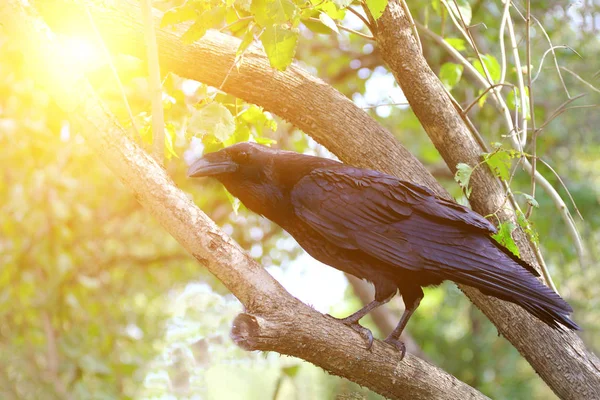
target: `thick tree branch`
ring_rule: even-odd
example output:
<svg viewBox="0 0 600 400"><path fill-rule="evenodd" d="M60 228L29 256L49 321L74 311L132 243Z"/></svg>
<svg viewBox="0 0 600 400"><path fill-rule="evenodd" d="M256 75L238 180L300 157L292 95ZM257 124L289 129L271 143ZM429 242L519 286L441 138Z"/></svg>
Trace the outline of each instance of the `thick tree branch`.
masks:
<svg viewBox="0 0 600 400"><path fill-rule="evenodd" d="M428 65L413 34L410 18L398 0L390 0L387 9L377 23L374 31L383 58L389 66L420 122L453 173L458 163L466 163L474 167L480 162L483 151L452 102L443 85ZM584 399L600 396L600 384L599 361L595 355L587 351L582 341L575 333L552 330L524 312L506 304L500 305L490 301L476 290L461 285L462 290L494 323L502 334L515 346L560 398ZM506 193L499 181L487 168L477 168L471 178L473 191L469 199L472 207L482 215L491 214L499 210L500 220L516 220L514 212L505 206ZM520 229L515 231L515 240L524 259L535 265L535 257L526 234ZM567 369L571 372L565 375Z"/></svg>
<svg viewBox="0 0 600 400"><path fill-rule="evenodd" d="M441 196L448 197L447 193L417 160L385 130L349 100L326 84L293 65L284 72L272 70L265 56L257 50L248 50L239 68L231 68L239 41L226 35L211 31L193 45L185 46L178 39L179 34L170 30L158 30L157 35L163 66L177 74L218 87L227 73L232 71L222 89L249 102L260 105L291 122L328 148L344 161L358 166L377 169L429 187ZM573 334L554 331L536 320L519 307L485 296L473 289L461 287L471 299L525 357L555 391L566 398L587 398L600 397L600 363L595 355L586 350L580 338ZM444 156L452 169L459 162L473 162L479 159L480 150L473 142L468 131L456 118L456 111L449 109L450 100L412 42L412 31L393 1L378 25L380 41L386 60L397 73L397 77L425 127L436 140L439 149L447 153L444 148L460 151L458 161L448 153ZM94 6L94 1L89 3L100 30L113 51L122 51L143 57L143 39L138 7L135 3L122 1L112 8ZM498 184L494 177L480 167L474 176L475 188L472 198L474 208L482 214L488 214L498 203ZM522 236L517 239L526 258L532 260L526 239ZM64 14L68 11L78 14L74 6L58 1ZM407 83L398 77L398 70L412 77L414 84ZM50 5L56 1L44 1Z"/></svg>
<svg viewBox="0 0 600 400"><path fill-rule="evenodd" d="M247 313L237 318L233 333L236 340L247 348L276 351L306 359L336 375L340 375L394 399L452 399L459 398L480 399L486 397L448 374L411 355L400 362L397 351L384 343L376 342L371 351L366 351L364 341L358 334L335 319L322 315L291 296L262 268L195 206L185 193L178 189L157 162L127 138L125 131L99 100L83 75L71 68L63 53L52 39L52 34L31 8L18 0L11 0L0 3L0 18L3 22L2 28L12 40L20 44L27 66L36 70L35 78L48 92L60 107L74 118L87 141L112 171L131 189L138 200L162 225L175 238L219 279L246 307Z"/></svg>

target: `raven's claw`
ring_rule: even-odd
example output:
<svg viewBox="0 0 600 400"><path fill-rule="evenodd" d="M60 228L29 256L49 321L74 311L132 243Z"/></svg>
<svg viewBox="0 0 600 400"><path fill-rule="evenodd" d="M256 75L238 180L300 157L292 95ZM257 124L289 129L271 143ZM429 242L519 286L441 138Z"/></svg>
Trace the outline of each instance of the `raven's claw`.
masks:
<svg viewBox="0 0 600 400"><path fill-rule="evenodd" d="M346 318L340 319L336 318L345 325L351 328L358 333L365 339L366 343L366 350L370 350L373 344L374 339L372 333L369 329L362 326L353 318Z"/></svg>
<svg viewBox="0 0 600 400"><path fill-rule="evenodd" d="M406 347L404 343L397 339L390 337L389 337L384 340L384 342L389 344L391 345L397 350L401 353L400 358L401 361L405 356L406 352Z"/></svg>

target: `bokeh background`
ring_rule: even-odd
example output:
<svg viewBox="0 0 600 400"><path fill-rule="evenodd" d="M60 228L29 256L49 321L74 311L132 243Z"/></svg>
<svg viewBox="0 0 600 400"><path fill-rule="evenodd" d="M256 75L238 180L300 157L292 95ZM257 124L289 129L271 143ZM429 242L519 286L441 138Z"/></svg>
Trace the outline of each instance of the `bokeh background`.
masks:
<svg viewBox="0 0 600 400"><path fill-rule="evenodd" d="M271 353L249 353L238 349L228 337L232 319L242 310L238 301L170 237L89 149L69 119L36 84L17 43L10 42L0 31L0 370L0 399L121 399L125 398L196 399L375 399L379 396L300 360ZM312 261L282 229L238 206L215 181L185 179L187 161L222 146L206 116L225 108L234 116L235 133L228 141L251 140L274 143L281 148L326 156L331 155L290 124L215 89L169 74L164 81L166 119L174 139L173 155L165 166L177 185L295 295L322 311L344 317L362 305L343 274ZM599 257L600 231L600 112L596 109L571 109L550 123L537 140L537 153L560 174L585 220L576 220L589 254L585 264L580 263L557 211L544 192L538 189L532 222L539 235L541 248L561 295L575 307L574 319L583 327L582 338L593 351L600 351ZM428 360L496 399L548 399L554 396L519 354L453 284L427 289L425 299L407 328L410 334ZM466 201L446 166L420 126L371 42L353 34L324 35L302 26L296 57L299 64L343 92L397 136L459 201ZM531 1L532 8L555 44L567 44L579 52L558 49L559 63L574 73L562 71L571 94L587 93L585 104L599 104L600 7L598 2ZM142 137L147 134L150 99L143 61L118 55L113 58ZM124 124L131 126L118 86L104 57L86 53L86 44L72 43L98 93ZM567 98L549 55L534 86L536 118L542 123ZM483 25L475 34L485 53L496 54L501 2L471 1L472 18ZM494 108L487 103L469 114L487 141L507 144L504 125ZM433 31L450 30L428 1L413 2L415 18L427 22ZM436 72L449 58L432 42L423 37L425 55ZM479 93L466 78L451 89L461 104L469 104ZM538 29L532 39L532 58L537 66L548 45ZM518 170L511 184L515 192L530 193L529 178ZM540 165L540 169L566 199L567 194L551 171ZM395 299L388 308L396 318L401 314L401 300ZM361 30L360 21L348 15L345 24ZM380 337L377 326L367 317L364 322ZM156 4L166 10L178 2L161 2ZM132 129L132 139L141 141Z"/></svg>

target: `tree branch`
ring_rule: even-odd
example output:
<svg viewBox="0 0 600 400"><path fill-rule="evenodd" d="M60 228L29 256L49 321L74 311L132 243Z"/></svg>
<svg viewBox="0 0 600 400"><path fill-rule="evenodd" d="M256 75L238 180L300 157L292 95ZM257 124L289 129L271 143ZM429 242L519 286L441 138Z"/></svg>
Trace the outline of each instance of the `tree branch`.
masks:
<svg viewBox="0 0 600 400"><path fill-rule="evenodd" d="M72 69L62 51L52 39L52 34L31 7L18 0L10 0L0 3L3 28L11 40L18 41L28 66L36 68L35 80L43 86L61 108L72 115L86 140L112 171L131 189L138 200L182 246L211 271L244 304L247 313L237 318L232 334L239 343L247 348L276 351L306 359L337 375L341 375L393 399L451 399L460 398L481 399L485 396L448 374L411 355L400 362L397 351L384 343L375 342L371 351L366 350L364 340L354 331L333 318L322 315L288 294L275 280L212 222L172 181L155 160L127 138L126 133L97 97L89 83L81 73Z"/></svg>

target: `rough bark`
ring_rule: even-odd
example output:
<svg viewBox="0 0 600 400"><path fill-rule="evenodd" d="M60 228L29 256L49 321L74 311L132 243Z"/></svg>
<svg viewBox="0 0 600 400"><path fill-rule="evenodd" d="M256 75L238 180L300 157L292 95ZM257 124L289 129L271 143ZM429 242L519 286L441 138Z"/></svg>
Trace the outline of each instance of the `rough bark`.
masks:
<svg viewBox="0 0 600 400"><path fill-rule="evenodd" d="M36 72L35 77L60 107L74 118L83 136L99 156L133 193L137 199L183 247L225 284L228 288L246 307L246 312L237 318L232 333L235 340L247 349L272 350L306 359L334 374L340 375L393 399L453 399L458 398L481 399L486 398L481 393L441 370L411 355L400 361L398 352L390 346L377 341L370 351L366 350L364 339L354 331L332 318L321 314L292 297L262 268L212 222L173 182L156 161L128 139L124 130L97 97L89 83L81 73L73 69L54 42L48 28L37 16L32 8L17 0L0 2L0 19L4 31L11 40L20 43L23 54L27 55L24 62Z"/></svg>
<svg viewBox="0 0 600 400"><path fill-rule="evenodd" d="M386 11L376 23L375 34L380 51L402 89L413 111L451 170L455 172L457 164L463 162L475 167L481 160L482 150L452 102L441 82L428 65L414 36L409 16L398 0L390 0ZM573 332L562 332L550 329L520 310L511 311L505 304L501 307L485 298L479 291L461 285L461 288L470 298L498 328L500 332L514 345L559 397L563 398L578 399L600 398L600 378L598 358L586 349L580 338ZM469 199L471 206L482 215L493 214L499 210L501 220L515 220L514 212L509 209L505 192L499 180L486 168L477 168L471 178L472 193ZM523 258L533 265L537 263L529 241L525 233L519 229L512 233Z"/></svg>
<svg viewBox="0 0 600 400"><path fill-rule="evenodd" d="M251 50L237 69L231 68L239 41L226 35L211 31L195 44L186 47L178 39L179 33L168 30L158 30L157 35L163 66L177 74L219 87L230 70L230 75L223 86L224 90L249 102L257 104L293 123L337 155L343 161L359 166L377 169L429 187L441 196L448 197L447 193L417 160L404 149L391 135L348 99L321 81L296 67L281 72L272 70L265 56L258 50ZM474 289L460 287L526 358L540 375L559 396L566 398L600 398L600 363L596 356L587 350L577 334L553 331L518 307L483 295ZM418 115L452 169L459 162L472 163L479 158L480 151L448 106L448 98L418 51L402 9L393 0L378 25L378 40L386 58ZM138 7L135 3L123 1L113 6L98 7L92 2L88 3L98 26L112 49L143 57L143 39ZM473 177L472 205L475 210L486 215L498 204L498 183L485 169L479 169ZM524 256L531 261L529 245L521 236L516 240ZM75 6L65 4L63 10L79 13ZM444 148L455 150L459 156L451 156Z"/></svg>

